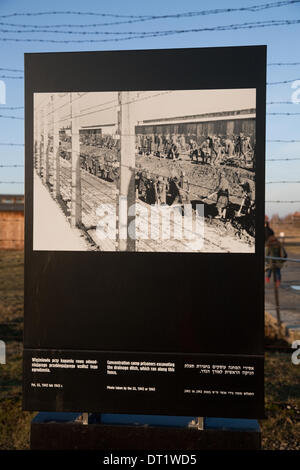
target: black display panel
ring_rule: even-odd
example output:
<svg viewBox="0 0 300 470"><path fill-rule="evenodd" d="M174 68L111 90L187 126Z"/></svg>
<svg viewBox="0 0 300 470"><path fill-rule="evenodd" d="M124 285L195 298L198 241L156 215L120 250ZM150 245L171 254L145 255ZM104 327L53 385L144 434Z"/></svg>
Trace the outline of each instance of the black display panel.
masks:
<svg viewBox="0 0 300 470"><path fill-rule="evenodd" d="M25 410L54 411L77 411L259 418L264 414L263 370L264 356L264 236L263 231L264 209L266 46L247 47L25 54L25 301L23 405Z"/></svg>

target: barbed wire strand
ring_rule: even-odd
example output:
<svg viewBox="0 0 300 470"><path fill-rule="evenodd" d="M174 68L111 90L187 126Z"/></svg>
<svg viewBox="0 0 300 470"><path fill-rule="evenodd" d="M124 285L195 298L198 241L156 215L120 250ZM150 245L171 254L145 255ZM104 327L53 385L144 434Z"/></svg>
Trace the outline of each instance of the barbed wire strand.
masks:
<svg viewBox="0 0 300 470"><path fill-rule="evenodd" d="M17 120L24 120L24 118L22 117L20 117L12 115L1 115L0 113L0 118L14 119Z"/></svg>
<svg viewBox="0 0 300 470"><path fill-rule="evenodd" d="M22 17L47 16L67 15L86 16L92 16L116 18L137 19L156 19L175 18L195 16L225 13L244 11L256 12L272 8L277 8L299 3L299 0L281 0L283 1L270 2L263 4L249 6L245 7L216 9L195 11L162 15L126 15L107 13L103 13L87 11L88 12L78 11L52 11L13 13L2 15L0 15L0 18Z"/></svg>
<svg viewBox="0 0 300 470"><path fill-rule="evenodd" d="M24 77L22 76L12 76L2 75L1 77L0 75L0 79L24 79ZM0 40L1 42L1 37Z"/></svg>
<svg viewBox="0 0 300 470"><path fill-rule="evenodd" d="M271 113L273 112L268 112L265 114L275 116L291 116L300 115L300 112L292 112L294 113L288 112L277 112Z"/></svg>
<svg viewBox="0 0 300 470"><path fill-rule="evenodd" d="M24 143L12 143L0 142L0 146L24 146Z"/></svg>
<svg viewBox="0 0 300 470"><path fill-rule="evenodd" d="M5 165L0 164L0 168L13 167L24 167L24 165L14 164L3 164Z"/></svg>
<svg viewBox="0 0 300 470"><path fill-rule="evenodd" d="M6 106L4 107L0 107L1 111L11 110L24 109L24 107L22 106L16 106L10 107Z"/></svg>
<svg viewBox="0 0 300 470"><path fill-rule="evenodd" d="M29 42L52 43L68 44L73 43L97 43L126 41L134 39L141 39L155 37L161 37L180 34L219 31L226 31L246 29L253 29L269 27L273 27L293 25L300 23L300 19L295 20L272 20L242 23L228 25L224 25L212 27L171 30L154 31L144 32L127 32L121 33L124 37L112 37L105 39L52 39L30 38L15 38L1 37L0 41L5 42ZM103 34L114 36L112 34L119 35L119 31L115 32L103 32Z"/></svg>
<svg viewBox="0 0 300 470"><path fill-rule="evenodd" d="M271 66L296 66L300 65L300 62L278 62L276 63L269 63L266 65Z"/></svg>
<svg viewBox="0 0 300 470"><path fill-rule="evenodd" d="M268 181L264 184L296 184L300 183L300 181Z"/></svg>
<svg viewBox="0 0 300 470"><path fill-rule="evenodd" d="M289 63L269 63L266 65L271 66L289 66L289 65L293 66L300 65L300 62L291 62ZM24 72L24 69L16 69L6 68L0 67L0 71L22 72ZM281 101L275 102L277 101L270 101L272 102L267 102L268 105L273 104L294 104L290 101ZM23 109L23 107L18 107L16 108L9 108L12 109Z"/></svg>
<svg viewBox="0 0 300 470"><path fill-rule="evenodd" d="M285 161L291 161L300 160L300 158L296 157L295 158L291 157L293 158L278 158L266 159L266 162L270 162Z"/></svg>

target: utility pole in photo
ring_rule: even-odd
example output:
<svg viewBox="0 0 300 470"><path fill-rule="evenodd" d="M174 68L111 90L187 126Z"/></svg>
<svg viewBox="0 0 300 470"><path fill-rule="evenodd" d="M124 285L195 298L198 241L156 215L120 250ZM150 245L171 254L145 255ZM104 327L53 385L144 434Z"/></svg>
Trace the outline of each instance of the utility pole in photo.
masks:
<svg viewBox="0 0 300 470"><path fill-rule="evenodd" d="M45 115L44 113L45 119L45 130L46 134L45 136L46 138L44 150L45 164L45 184L49 186L50 180L49 181L50 174L50 170L49 165L50 167L49 156L50 145L49 134L49 115L50 103L47 99L47 103L45 105Z"/></svg>
<svg viewBox="0 0 300 470"><path fill-rule="evenodd" d="M43 135L43 145L41 165L42 179L43 183L46 184L46 157L48 142L48 133L46 116L46 112L45 103L43 104L42 113L42 123Z"/></svg>
<svg viewBox="0 0 300 470"><path fill-rule="evenodd" d="M60 162L59 141L59 115L56 114L55 109L56 102L57 102L55 93L51 97L52 118L53 140L53 195L54 199L59 200L60 198Z"/></svg>
<svg viewBox="0 0 300 470"><path fill-rule="evenodd" d="M41 145L40 124L40 119L38 111L37 106L35 106L34 109L34 165L36 170L39 175L40 173L40 162L41 154L40 156L41 150ZM34 101L36 105L36 99L36 97Z"/></svg>
<svg viewBox="0 0 300 470"><path fill-rule="evenodd" d="M39 102L38 110L37 114L38 114L37 118L38 128L38 172L41 179L43 175L43 111L41 106Z"/></svg>
<svg viewBox="0 0 300 470"><path fill-rule="evenodd" d="M128 228L131 228L130 233L135 232L135 212L133 215L133 209L136 203L135 184L135 124L132 110L133 106L131 102L133 101L135 94L132 92L118 92L118 101L120 108L118 115L118 124L120 139L119 160L120 164L119 197L118 212L118 251L135 251L136 242L134 237L128 235Z"/></svg>
<svg viewBox="0 0 300 470"><path fill-rule="evenodd" d="M81 184L81 177L80 154L79 124L79 98L77 93L70 93L70 103L71 125L71 197L71 226L74 227L81 225L82 215Z"/></svg>

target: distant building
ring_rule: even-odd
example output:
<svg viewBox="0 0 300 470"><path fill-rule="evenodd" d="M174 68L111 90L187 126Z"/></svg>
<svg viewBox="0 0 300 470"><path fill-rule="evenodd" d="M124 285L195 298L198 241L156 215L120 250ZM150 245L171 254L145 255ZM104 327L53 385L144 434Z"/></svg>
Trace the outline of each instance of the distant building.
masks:
<svg viewBox="0 0 300 470"><path fill-rule="evenodd" d="M117 125L114 123L108 123L106 124L100 124L88 126L82 126L80 129L80 135L90 136L93 135L101 136L104 135L112 135L116 134L117 130Z"/></svg>
<svg viewBox="0 0 300 470"><path fill-rule="evenodd" d="M252 146L255 142L256 110L253 108L230 111L218 112L176 117L168 118L162 118L139 121L136 130L136 135L149 135L153 136L156 134L165 135L180 134L198 141L204 139L208 136L217 135L225 137L225 136L238 135L242 132L246 135L250 137Z"/></svg>
<svg viewBox="0 0 300 470"><path fill-rule="evenodd" d="M0 195L0 249L24 249L24 195Z"/></svg>
<svg viewBox="0 0 300 470"><path fill-rule="evenodd" d="M300 227L300 212L294 212L296 213L292 214L292 222L295 227Z"/></svg>

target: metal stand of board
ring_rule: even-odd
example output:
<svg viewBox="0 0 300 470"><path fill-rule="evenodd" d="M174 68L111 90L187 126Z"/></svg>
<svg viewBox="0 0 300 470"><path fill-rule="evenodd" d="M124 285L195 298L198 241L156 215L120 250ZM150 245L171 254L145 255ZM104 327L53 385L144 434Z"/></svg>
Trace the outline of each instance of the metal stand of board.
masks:
<svg viewBox="0 0 300 470"><path fill-rule="evenodd" d="M165 451L170 450L259 450L261 446L261 434L258 420L248 419L208 418L143 415L76 413L54 413L41 412L36 415L31 424L31 450L38 450L133 450L147 450L152 449Z"/></svg>

